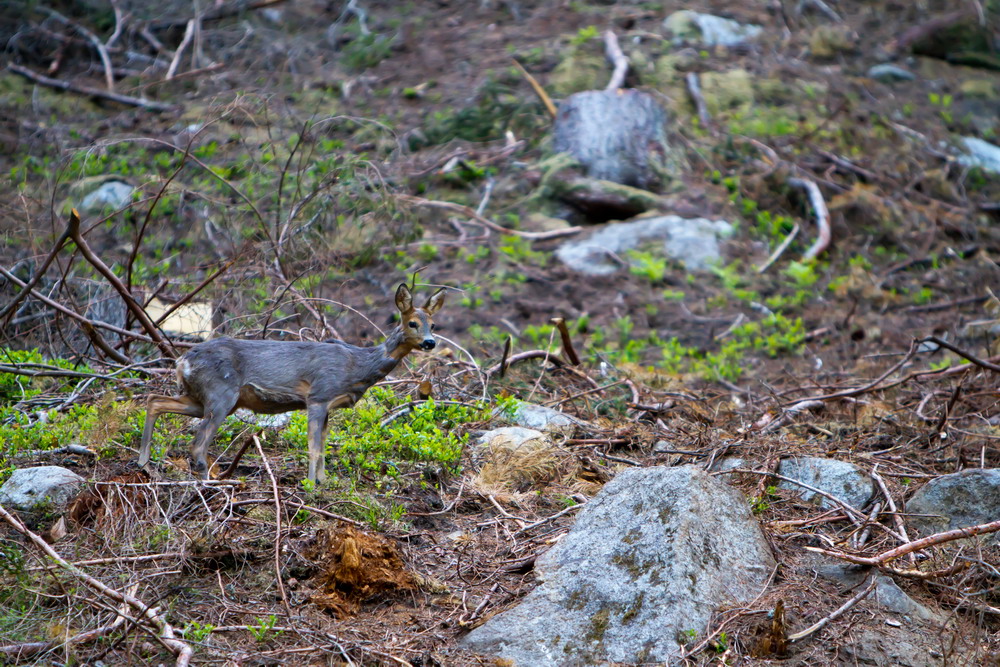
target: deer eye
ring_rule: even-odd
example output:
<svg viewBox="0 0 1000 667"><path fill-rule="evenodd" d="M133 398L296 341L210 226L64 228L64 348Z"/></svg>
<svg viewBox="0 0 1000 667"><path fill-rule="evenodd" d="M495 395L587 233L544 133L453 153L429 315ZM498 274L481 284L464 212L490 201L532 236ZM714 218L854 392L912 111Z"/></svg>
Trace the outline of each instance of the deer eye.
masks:
<svg viewBox="0 0 1000 667"><path fill-rule="evenodd" d="M409 327L414 329L418 328L418 324L414 321L410 321L409 323Z"/></svg>
<svg viewBox="0 0 1000 667"><path fill-rule="evenodd" d="M435 330L437 329L436 325L432 323L430 325L430 330L434 331Z"/></svg>

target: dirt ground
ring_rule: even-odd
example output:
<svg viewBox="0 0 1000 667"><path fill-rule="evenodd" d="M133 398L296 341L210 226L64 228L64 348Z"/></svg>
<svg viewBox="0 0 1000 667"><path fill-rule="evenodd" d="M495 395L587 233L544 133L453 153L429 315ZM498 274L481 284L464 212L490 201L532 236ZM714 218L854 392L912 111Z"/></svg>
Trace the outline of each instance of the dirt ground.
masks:
<svg viewBox="0 0 1000 667"><path fill-rule="evenodd" d="M134 59L120 68L119 92L176 105L162 113L35 85L8 68L0 82L0 167L12 177L0 186L0 261L6 268L41 263L62 229L79 171L73 162L130 136L159 141L108 170L140 187L143 197L121 215L85 218L89 241L109 265L126 266L132 252L157 269L135 283L179 299L232 259L225 273L206 289L228 331L376 342L391 324L391 291L419 270L422 283L455 287L437 323L454 346L412 359L392 387L404 394L429 378L436 398L466 403L486 394L554 404L594 426L569 438L551 474L493 495L482 485L471 449L463 454L461 472L410 468L387 489L381 471L360 472L349 487L303 491L304 463L269 431L262 435L271 469L250 453L238 471L241 485L148 487L126 446L98 460L66 455L57 459L90 479L122 483L78 500L57 551L109 585L131 587L186 632L198 664L501 665L455 647L464 632L515 603L534 587L533 560L566 532L579 505L624 466L709 464L735 454L756 470L773 470L780 458L800 454L837 458L879 470L900 502L925 480L966 468L997 466L997 375L944 350L915 347L913 339L936 335L983 359L997 359L998 177L964 169L940 143L953 135L983 133L980 121L999 100L972 98L966 80L1000 84L996 71L903 54L894 60L920 73L916 81L888 85L865 75L910 28L953 9L949 2L838 1L838 21L792 2L439 2L358 2L368 29L390 41L359 48L361 16L334 2L254 3L255 9L204 22L200 62L179 57L176 81ZM726 271L690 275L674 262L656 278L627 271L602 279L580 279L552 255L562 238L517 245L463 214L414 203L414 198L458 202L501 224L538 232L556 216L571 225L590 223L564 205L539 202L529 175L548 154L551 120L526 79L511 66L514 57L553 95L560 66L575 49L601 59L600 39L587 37L589 27L614 30L633 61L632 85L657 91L676 119L671 135L688 153L690 168L667 195L674 210L739 223L724 250ZM802 546L842 545L855 527L830 521L762 476L732 480L753 500L781 566L771 589L750 609L722 610L685 659L689 665L874 665L905 643L915 664L998 664L996 547L981 547L970 568L942 577L894 577L908 595L948 616L945 630L905 626L867 600L783 656L766 643L780 604L788 632L821 620L857 592L809 576ZM330 199L347 216L341 233L319 238L306 225L277 245L286 208L274 180L242 200L196 169L177 176L177 205L146 215L171 172L138 166L184 149L194 126L198 143L219 148L192 154L245 192L280 146L317 119L333 119L314 132L341 161ZM678 9L697 9L764 26L766 38L738 48L692 49L682 60L699 73L747 71L765 112L727 108L701 129L688 96L655 65L679 49L659 38L663 18ZM8 63L94 88L102 86L103 66L76 23L109 37L115 26L113 7L62 4L60 22L44 12L2 16ZM108 621L108 603L69 579L45 574L37 552L23 546L41 600L20 626L32 639L57 641ZM155 664L173 658L145 629L21 658L41 664ZM792 169L817 181L830 205L832 245L800 278L786 270L816 235L806 201L784 183ZM801 321L801 338L789 349L768 329L730 361L733 373L704 372L742 324L762 321L768 304ZM574 323L573 343L586 359L579 367L527 359L481 382L512 334L515 355L560 340L547 326L554 316ZM4 328L5 347L74 350L72 320L39 318ZM156 34L178 50L191 5L126 6L132 20L177 22ZM170 388L171 362L152 364L153 376L114 394L120 402ZM122 64L128 50L164 57L132 31L108 53ZM771 271L757 273L793 222L802 230ZM687 349L677 367L666 367L653 335ZM365 498L402 508L398 517L368 520ZM810 411L787 412L796 400L848 392ZM875 531L865 551L874 555L898 545L888 533ZM776 233L763 233L758 210L790 221ZM110 391L97 382L74 399L97 405ZM949 568L954 551L927 551L932 570ZM189 479L178 447L166 478ZM486 418L455 427L472 435L495 424ZM817 57L819 28L835 47L828 57ZM66 275L91 275L62 257L55 266ZM754 127L776 128L779 115L792 129L749 135ZM28 524L44 533L56 517L41 515ZM0 546L25 543L8 529ZM134 344L128 354L158 356Z"/></svg>

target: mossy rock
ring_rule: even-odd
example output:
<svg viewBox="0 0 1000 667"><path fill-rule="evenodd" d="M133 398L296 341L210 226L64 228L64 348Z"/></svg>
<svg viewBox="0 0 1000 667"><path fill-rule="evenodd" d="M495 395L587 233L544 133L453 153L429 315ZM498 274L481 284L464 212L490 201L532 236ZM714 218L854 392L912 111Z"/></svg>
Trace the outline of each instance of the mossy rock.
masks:
<svg viewBox="0 0 1000 667"><path fill-rule="evenodd" d="M973 79L964 81L960 85L959 90L963 97L988 100L997 98L997 87L995 81L988 79Z"/></svg>
<svg viewBox="0 0 1000 667"><path fill-rule="evenodd" d="M611 71L605 63L603 56L585 53L578 50L574 50L556 66L549 78L549 88L555 96L564 97L581 91L600 89L604 87L609 79Z"/></svg>
<svg viewBox="0 0 1000 667"><path fill-rule="evenodd" d="M686 72L691 71L697 62L697 57L689 48L681 51L664 55L658 58L653 65L654 74L658 83L667 84L682 81Z"/></svg>
<svg viewBox="0 0 1000 667"><path fill-rule="evenodd" d="M702 75L701 80L701 86L704 99L710 115L714 116L720 113L745 110L751 108L755 100L754 84L752 76L748 71L741 69L736 69L725 72L709 72Z"/></svg>
<svg viewBox="0 0 1000 667"><path fill-rule="evenodd" d="M810 38L809 47L810 53L813 58L826 59L831 58L840 53L854 50L858 38L856 34L846 26L831 26L824 25L816 27Z"/></svg>
<svg viewBox="0 0 1000 667"><path fill-rule="evenodd" d="M801 97L800 91L793 85L783 79L774 77L757 80L754 85L756 100L762 103L773 106L779 106L794 102Z"/></svg>

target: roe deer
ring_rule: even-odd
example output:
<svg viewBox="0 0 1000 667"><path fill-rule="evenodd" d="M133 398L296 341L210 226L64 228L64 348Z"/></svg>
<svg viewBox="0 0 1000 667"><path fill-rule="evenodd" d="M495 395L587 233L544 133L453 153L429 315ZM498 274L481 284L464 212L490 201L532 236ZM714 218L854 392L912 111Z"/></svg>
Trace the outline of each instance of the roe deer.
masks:
<svg viewBox="0 0 1000 667"><path fill-rule="evenodd" d="M402 359L415 349L430 350L436 346L432 316L444 305L443 289L434 293L422 308L414 308L410 290L402 283L395 293L395 304L401 314L401 322L379 346L363 348L339 341L321 342L215 339L195 346L177 362L177 381L181 393L173 397L154 395L148 396L146 417L139 453L139 466L149 463L152 432L157 417L167 412L203 418L191 448L194 471L207 479L209 471L206 459L207 449L226 417L242 406L256 413L273 414L306 409L308 416L309 465L308 477L313 483L325 479L325 444L330 410L352 406L372 386L393 370Z"/></svg>

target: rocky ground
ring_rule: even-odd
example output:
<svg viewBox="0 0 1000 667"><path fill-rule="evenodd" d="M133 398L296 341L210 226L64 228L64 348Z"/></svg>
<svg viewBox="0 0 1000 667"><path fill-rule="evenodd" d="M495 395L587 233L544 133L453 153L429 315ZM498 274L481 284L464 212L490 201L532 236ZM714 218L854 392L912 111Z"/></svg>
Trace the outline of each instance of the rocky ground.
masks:
<svg viewBox="0 0 1000 667"><path fill-rule="evenodd" d="M6 69L0 76L0 150L4 356L0 369L1 478L19 482L13 470L52 462L80 475L58 485L83 492L7 520L0 538L0 651L12 661L118 663L178 660L232 664L776 664L977 665L997 662L996 542L989 526L979 538L913 545L914 540L997 518L997 253L999 84L994 3L811 2L764 3L442 2L60 3L19 7L0 15ZM171 390L173 361L206 330L249 337L377 342L390 327L396 284L448 287L435 353L415 354L359 407L335 417L326 485L305 485L305 419L228 421L212 451L249 446L232 479L195 487L186 468L187 421L163 418L155 437L157 479L134 469L145 393ZM546 108L608 85L608 30L631 62L624 82L669 115L653 179L620 182L555 152L576 140ZM122 292L156 318L182 300L187 320L163 319L164 340L126 305ZM134 598L124 601L42 556L46 544L94 580ZM80 232L61 243L73 206L82 216ZM15 303L22 284L37 277L36 292ZM816 219L826 206L829 243ZM558 410L540 416L517 402ZM30 505L7 494L0 506Z"/></svg>

